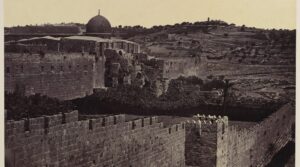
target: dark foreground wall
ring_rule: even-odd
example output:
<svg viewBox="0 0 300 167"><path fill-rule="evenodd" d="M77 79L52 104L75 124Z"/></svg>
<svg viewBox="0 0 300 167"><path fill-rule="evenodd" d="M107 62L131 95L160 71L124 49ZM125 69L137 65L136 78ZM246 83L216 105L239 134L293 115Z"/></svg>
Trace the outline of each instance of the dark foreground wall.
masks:
<svg viewBox="0 0 300 167"><path fill-rule="evenodd" d="M51 116L29 119L29 121L7 121L5 125L5 143L6 159L7 167L41 167L45 166L52 167L89 167L93 166L102 167L148 167L152 166L169 167L180 167L185 166L184 161L184 154L185 128L184 124L178 124L168 128L164 128L162 123L158 123L156 117L145 118L129 122L125 122L125 115L119 115L78 121L78 114L75 110L74 112Z"/></svg>
<svg viewBox="0 0 300 167"><path fill-rule="evenodd" d="M288 104L287 104L274 113L264 120L255 126L249 129L238 129L233 126L229 128L228 135L228 164L230 167L251 166L264 166L268 164L271 160L273 156L291 140L292 136L292 127L295 122L295 108Z"/></svg>
<svg viewBox="0 0 300 167"><path fill-rule="evenodd" d="M292 136L292 127L295 122L295 109L289 104L287 104L256 125L249 128L244 128L233 126L228 126L228 117L202 116L196 117L188 123L186 125L185 159L186 165L198 167L207 167L205 166L214 167L259 167L267 165L271 160L273 156L291 140Z"/></svg>

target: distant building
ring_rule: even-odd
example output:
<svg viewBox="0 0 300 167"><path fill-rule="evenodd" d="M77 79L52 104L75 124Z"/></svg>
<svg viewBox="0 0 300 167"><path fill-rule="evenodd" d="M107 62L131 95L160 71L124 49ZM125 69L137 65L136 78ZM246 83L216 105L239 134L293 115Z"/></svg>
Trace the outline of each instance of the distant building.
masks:
<svg viewBox="0 0 300 167"><path fill-rule="evenodd" d="M86 25L86 32L85 34L89 36L107 37L111 37L111 25L109 21L103 16L100 15L100 10L98 14L98 15L90 19Z"/></svg>
<svg viewBox="0 0 300 167"><path fill-rule="evenodd" d="M106 86L117 86L117 84L131 84L131 79L135 79L138 71L133 71L136 75L132 75L123 71L128 67L133 65L132 54L139 53L141 49L137 43L121 39L116 39L110 38L111 26L108 20L99 14L94 17L87 23L86 28L87 32L83 34L79 34L74 31L73 35L63 32L61 33L57 32L56 26L49 26L54 29L50 31L48 26L43 27L41 26L24 34L20 33L10 34L6 34L10 38L12 34L15 39L5 42L5 91L11 92L16 91L22 91L25 95L40 94L46 95L64 100L68 100L82 97L92 94L94 89L103 88ZM116 56L115 60L111 60L111 55ZM119 63L120 68L109 68L118 65ZM113 50L116 52L104 52L107 50ZM114 83L107 84L111 79ZM126 61L130 62L128 63L123 66Z"/></svg>
<svg viewBox="0 0 300 167"><path fill-rule="evenodd" d="M112 30L110 22L104 17L105 16L100 15L100 10L98 14L90 19L85 26L86 27L80 25L74 24L57 24L53 25L51 24L39 25L21 26L9 28L7 26L5 29L5 41L16 41L22 39L47 36L58 37L76 36L81 35L92 36L104 38L109 38L113 35L111 34Z"/></svg>

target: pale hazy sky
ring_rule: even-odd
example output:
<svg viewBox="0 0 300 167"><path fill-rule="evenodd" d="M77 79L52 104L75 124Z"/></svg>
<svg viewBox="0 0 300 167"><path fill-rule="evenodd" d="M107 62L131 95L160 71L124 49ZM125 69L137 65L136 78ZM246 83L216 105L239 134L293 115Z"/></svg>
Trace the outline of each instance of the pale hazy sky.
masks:
<svg viewBox="0 0 300 167"><path fill-rule="evenodd" d="M53 23L70 22L87 23L90 18L97 15L98 9L101 9L101 14L107 18L113 26L122 25L140 25L148 27L155 25L162 25L180 23L185 21L192 22L206 20L208 16L212 19L220 19L230 23L234 23L238 25L254 26L261 28L281 28L296 29L296 0L4 0L4 26L11 26L31 24Z"/></svg>

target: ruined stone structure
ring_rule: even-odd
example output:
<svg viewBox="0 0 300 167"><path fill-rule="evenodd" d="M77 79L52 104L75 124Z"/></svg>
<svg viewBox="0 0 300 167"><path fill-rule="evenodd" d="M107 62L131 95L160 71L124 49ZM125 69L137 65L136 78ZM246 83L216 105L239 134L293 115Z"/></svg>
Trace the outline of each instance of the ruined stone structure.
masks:
<svg viewBox="0 0 300 167"><path fill-rule="evenodd" d="M133 84L139 87L143 87L143 82L139 83L140 78L144 77L140 74L142 73L141 65L134 59L133 54L124 52L123 50L119 49L106 49L104 54L105 54L106 59L105 68L106 66L105 77L105 85L108 87L116 87L119 85L129 85Z"/></svg>
<svg viewBox="0 0 300 167"><path fill-rule="evenodd" d="M76 110L74 112L50 116L18 121L8 121L6 124L5 144L6 148L6 163L10 163L11 167L17 167L22 166L26 167L55 166L78 167L86 166L87 167L95 166L116 167L139 167L144 166L179 167L184 166L184 154L185 128L184 124L173 125L172 127L164 128L162 123L157 122L157 117L152 117L125 122L125 116L121 115L102 117L86 120L78 120L78 114Z"/></svg>
<svg viewBox="0 0 300 167"><path fill-rule="evenodd" d="M163 74L163 78L174 79L178 78L180 76L196 76L199 69L200 64L200 60L196 57L157 57L158 60L162 60L164 63L162 64Z"/></svg>
<svg viewBox="0 0 300 167"><path fill-rule="evenodd" d="M186 166L201 167L217 167L264 166L271 160L272 156L278 152L292 138L291 133L295 118L293 107L288 104L277 111L261 122L248 128L238 128L231 124L227 117L205 116L198 115L186 123L172 125L168 128L164 127L163 123L159 123L157 117L144 118L126 122L124 115L107 116L105 117L95 115L87 117L78 117L77 111L57 115L34 118L17 121L6 121L5 128L6 163L10 163L12 167L25 166L96 166L142 166L146 167L155 166L182 167Z"/></svg>
<svg viewBox="0 0 300 167"><path fill-rule="evenodd" d="M155 57L149 58L149 56L141 53L136 55L136 59L143 63L142 68L142 70L146 77L146 80L151 84L156 95L159 96L164 93L168 90L169 81L173 79L175 79L181 76L197 76L198 73L200 68L200 62L199 58L195 57Z"/></svg>

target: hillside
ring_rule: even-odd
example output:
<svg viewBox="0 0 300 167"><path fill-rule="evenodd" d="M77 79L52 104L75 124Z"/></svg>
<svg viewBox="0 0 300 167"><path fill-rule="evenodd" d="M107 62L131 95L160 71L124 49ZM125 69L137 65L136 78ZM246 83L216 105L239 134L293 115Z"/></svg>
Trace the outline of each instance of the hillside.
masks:
<svg viewBox="0 0 300 167"><path fill-rule="evenodd" d="M163 27L161 31L145 35L138 35L129 39L142 44L142 50L152 56L196 56L201 58L201 70L197 77L204 78L211 76L223 76L228 79L234 84L233 88L236 98L236 103L245 103L250 105L257 104L262 101L294 101L295 97L295 38L296 34L295 30L268 30L252 28L219 22L213 24L207 23L202 25L192 24L182 24L175 27Z"/></svg>

